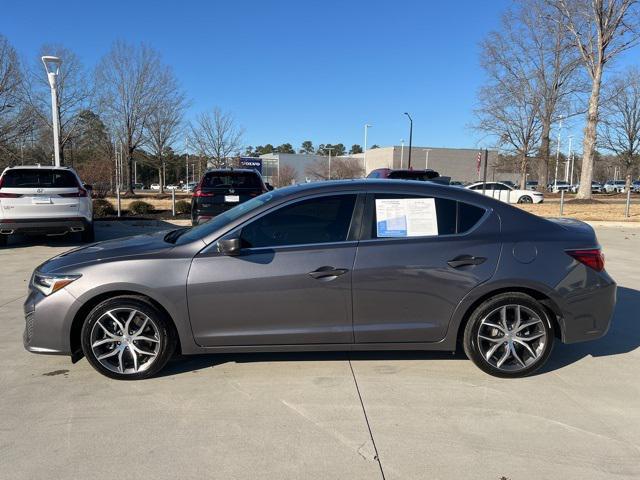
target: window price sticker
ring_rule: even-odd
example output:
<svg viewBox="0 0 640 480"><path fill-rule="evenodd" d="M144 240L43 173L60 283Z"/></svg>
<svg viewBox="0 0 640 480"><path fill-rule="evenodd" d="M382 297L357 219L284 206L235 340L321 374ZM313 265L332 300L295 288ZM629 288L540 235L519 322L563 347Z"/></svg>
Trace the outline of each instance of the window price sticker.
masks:
<svg viewBox="0 0 640 480"><path fill-rule="evenodd" d="M437 215L434 198L408 198L406 199L376 199L376 209L377 237L382 238L408 237L429 236L438 235Z"/></svg>

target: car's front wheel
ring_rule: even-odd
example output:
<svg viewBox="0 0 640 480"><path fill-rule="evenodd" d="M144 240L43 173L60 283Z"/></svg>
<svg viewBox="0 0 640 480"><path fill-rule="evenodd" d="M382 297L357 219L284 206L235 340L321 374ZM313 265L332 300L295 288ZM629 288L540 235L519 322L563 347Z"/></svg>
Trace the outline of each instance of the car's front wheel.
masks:
<svg viewBox="0 0 640 480"><path fill-rule="evenodd" d="M518 203L525 203L529 204L534 202L533 201L531 197L527 195L523 195L525 196L521 196L518 200Z"/></svg>
<svg viewBox="0 0 640 480"><path fill-rule="evenodd" d="M143 297L131 296L118 296L106 300L97 305L89 314L82 328L81 337L83 353L91 365L100 373L113 379L132 380L148 378L161 370L172 355L175 349L176 341L174 330L167 316Z"/></svg>
<svg viewBox="0 0 640 480"><path fill-rule="evenodd" d="M523 293L515 292L499 294L485 301L473 311L465 328L463 342L464 349L468 357L482 370L497 377L522 377L530 374L542 367L551 354L554 338L554 330L547 311L537 300Z"/></svg>

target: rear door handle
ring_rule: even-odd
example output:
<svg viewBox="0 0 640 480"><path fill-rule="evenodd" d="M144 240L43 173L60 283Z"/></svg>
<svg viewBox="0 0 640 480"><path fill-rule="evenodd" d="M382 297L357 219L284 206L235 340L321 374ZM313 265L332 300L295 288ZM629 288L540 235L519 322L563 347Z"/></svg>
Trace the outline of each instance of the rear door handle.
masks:
<svg viewBox="0 0 640 480"><path fill-rule="evenodd" d="M450 267L454 268L458 268L464 266L479 265L483 263L487 260L486 257L477 257L469 255L460 255L451 260L447 262Z"/></svg>
<svg viewBox="0 0 640 480"><path fill-rule="evenodd" d="M330 266L323 266L307 274L314 279L323 280L332 280L348 272L348 270L341 268L337 268Z"/></svg>

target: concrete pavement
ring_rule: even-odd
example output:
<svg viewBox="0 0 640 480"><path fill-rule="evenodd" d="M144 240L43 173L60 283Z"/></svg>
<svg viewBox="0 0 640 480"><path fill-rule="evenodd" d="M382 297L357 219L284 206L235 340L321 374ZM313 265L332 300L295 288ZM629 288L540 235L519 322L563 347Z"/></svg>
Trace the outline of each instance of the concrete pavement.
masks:
<svg viewBox="0 0 640 480"><path fill-rule="evenodd" d="M118 382L99 376L84 360L73 366L66 357L32 355L23 350L21 339L24 322L21 309L29 276L38 263L74 245L61 239L17 244L0 251L0 321L3 327L0 350L0 477L15 479L54 478L190 478L365 479L421 479L640 478L640 270L637 266L640 228L624 227L596 227L607 258L607 269L621 286L614 324L606 338L588 344L557 345L550 362L541 374L521 380L501 380L484 375L460 354L436 353L268 354L187 357L173 361L162 376L143 382ZM143 226L98 226L99 239L149 230Z"/></svg>

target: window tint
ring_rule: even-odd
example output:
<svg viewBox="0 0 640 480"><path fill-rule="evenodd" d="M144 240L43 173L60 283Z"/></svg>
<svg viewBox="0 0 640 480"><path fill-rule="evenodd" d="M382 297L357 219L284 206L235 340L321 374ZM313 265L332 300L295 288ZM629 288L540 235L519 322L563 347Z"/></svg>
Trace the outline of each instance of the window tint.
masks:
<svg viewBox="0 0 640 480"><path fill-rule="evenodd" d="M458 222L457 233L465 233L475 226L486 211L482 208L458 201Z"/></svg>
<svg viewBox="0 0 640 480"><path fill-rule="evenodd" d="M466 232L475 226L484 214L485 210L479 207L453 200L434 197L437 219L438 235L447 235ZM430 198L417 195L387 194L376 194L374 199L399 199L422 198ZM371 238L378 238L378 219L375 205L374 204Z"/></svg>
<svg viewBox="0 0 640 480"><path fill-rule="evenodd" d="M306 244L338 242L346 240L350 226L356 195L347 194L302 200L290 205L283 207L256 220L243 227L241 234L241 238L244 248L254 248Z"/></svg>
<svg viewBox="0 0 640 480"><path fill-rule="evenodd" d="M261 188L261 183L260 179L256 173L242 172L210 172L205 175L202 181L202 189L217 188Z"/></svg>
<svg viewBox="0 0 640 480"><path fill-rule="evenodd" d="M7 171L2 178L2 187L9 188L73 188L79 186L76 176L72 172L65 170L41 169L16 169Z"/></svg>
<svg viewBox="0 0 640 480"><path fill-rule="evenodd" d="M507 185L496 183L494 187L494 190L510 190L510 189Z"/></svg>

